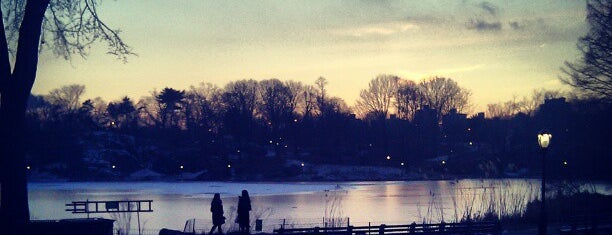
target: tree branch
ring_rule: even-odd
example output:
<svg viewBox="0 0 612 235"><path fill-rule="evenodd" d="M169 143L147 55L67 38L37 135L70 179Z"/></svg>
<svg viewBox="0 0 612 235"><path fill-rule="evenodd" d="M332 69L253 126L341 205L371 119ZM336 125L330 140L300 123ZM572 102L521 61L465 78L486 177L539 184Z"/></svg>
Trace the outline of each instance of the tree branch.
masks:
<svg viewBox="0 0 612 235"><path fill-rule="evenodd" d="M4 94L4 93L7 88L8 83L11 76L11 72L10 57L8 45L6 37L4 22L3 20L4 18L1 5L0 6L0 94Z"/></svg>

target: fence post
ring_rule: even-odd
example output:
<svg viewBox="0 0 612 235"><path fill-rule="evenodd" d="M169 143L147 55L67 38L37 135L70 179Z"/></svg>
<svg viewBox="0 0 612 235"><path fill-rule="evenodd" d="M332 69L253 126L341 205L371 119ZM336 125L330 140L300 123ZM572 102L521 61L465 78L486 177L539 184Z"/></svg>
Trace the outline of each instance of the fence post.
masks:
<svg viewBox="0 0 612 235"><path fill-rule="evenodd" d="M263 220L261 219L256 219L255 230L255 231L260 232L262 231L263 227Z"/></svg>
<svg viewBox="0 0 612 235"><path fill-rule="evenodd" d="M598 219L599 219L597 215L595 215L594 217L593 215L592 224L592 230L593 234L596 234L598 229L599 222Z"/></svg>
<svg viewBox="0 0 612 235"><path fill-rule="evenodd" d="M415 233L416 231L416 222L412 222L414 223L410 224L409 231L409 233Z"/></svg>
<svg viewBox="0 0 612 235"><path fill-rule="evenodd" d="M379 228L379 235L384 235L385 233L385 224L381 224Z"/></svg>
<svg viewBox="0 0 612 235"><path fill-rule="evenodd" d="M445 222L443 221L442 220L439 226L439 231L441 234L445 234Z"/></svg>
<svg viewBox="0 0 612 235"><path fill-rule="evenodd" d="M353 233L353 226L348 226L347 229L347 233L348 235L352 235Z"/></svg>
<svg viewBox="0 0 612 235"><path fill-rule="evenodd" d="M497 220L495 226L496 233L495 231L495 233L496 235L501 234L501 224L499 220Z"/></svg>
<svg viewBox="0 0 612 235"><path fill-rule="evenodd" d="M473 230L473 225L472 220L468 220L467 223L468 228L468 232L471 234Z"/></svg>

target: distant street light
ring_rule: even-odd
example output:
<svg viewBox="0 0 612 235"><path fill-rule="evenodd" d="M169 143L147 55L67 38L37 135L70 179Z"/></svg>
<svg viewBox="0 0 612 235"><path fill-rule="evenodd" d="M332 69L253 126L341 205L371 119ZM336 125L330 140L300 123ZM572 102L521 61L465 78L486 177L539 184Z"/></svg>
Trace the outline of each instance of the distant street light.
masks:
<svg viewBox="0 0 612 235"><path fill-rule="evenodd" d="M111 166L113 170L114 169L117 167L114 165Z"/></svg>
<svg viewBox="0 0 612 235"><path fill-rule="evenodd" d="M545 131L541 131L538 135L538 143L541 149L542 157L542 169L541 192L541 206L540 221L540 225L538 231L540 235L545 235L547 231L547 219L545 203L545 199L546 171L546 158L545 158L552 136L549 132Z"/></svg>
<svg viewBox="0 0 612 235"><path fill-rule="evenodd" d="M184 167L183 165L179 165L181 166L179 167L181 170L185 168Z"/></svg>
<svg viewBox="0 0 612 235"><path fill-rule="evenodd" d="M550 143L552 136L551 134L546 132L547 131L544 131L539 134L538 135L538 142L541 148L545 150L546 149L547 149Z"/></svg>
<svg viewBox="0 0 612 235"><path fill-rule="evenodd" d="M229 164L228 163L227 168L231 168L231 164Z"/></svg>
<svg viewBox="0 0 612 235"><path fill-rule="evenodd" d="M391 158L388 154L386 157L387 160L390 160Z"/></svg>

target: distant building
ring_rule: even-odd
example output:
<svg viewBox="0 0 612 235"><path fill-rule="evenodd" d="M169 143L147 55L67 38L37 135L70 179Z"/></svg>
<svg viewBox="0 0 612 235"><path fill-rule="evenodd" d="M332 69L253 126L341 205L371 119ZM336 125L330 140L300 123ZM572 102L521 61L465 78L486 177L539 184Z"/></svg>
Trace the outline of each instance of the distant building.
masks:
<svg viewBox="0 0 612 235"><path fill-rule="evenodd" d="M456 145L462 143L467 142L467 134L468 130L467 123L467 114L458 113L456 109L451 109L450 112L442 117L442 132L443 142L447 144L448 147L452 148Z"/></svg>
<svg viewBox="0 0 612 235"><path fill-rule="evenodd" d="M567 103L565 98L561 97L561 98L546 99L544 103L540 105L535 115L543 129L546 128L550 131L554 131L551 129L561 129L567 126L567 118L570 112L570 107L569 103Z"/></svg>
<svg viewBox="0 0 612 235"><path fill-rule="evenodd" d="M468 141L472 141L475 143L482 143L483 140L485 140L484 134L485 132L485 124L486 126L485 114L484 112L480 112L475 115L471 117L467 120L467 137Z"/></svg>
<svg viewBox="0 0 612 235"><path fill-rule="evenodd" d="M421 161L425 159L433 158L437 156L437 149L439 141L440 132L438 122L437 114L436 110L429 108L429 106L425 106L419 110L415 113L414 124L416 128L417 137L416 140L415 152L417 159Z"/></svg>

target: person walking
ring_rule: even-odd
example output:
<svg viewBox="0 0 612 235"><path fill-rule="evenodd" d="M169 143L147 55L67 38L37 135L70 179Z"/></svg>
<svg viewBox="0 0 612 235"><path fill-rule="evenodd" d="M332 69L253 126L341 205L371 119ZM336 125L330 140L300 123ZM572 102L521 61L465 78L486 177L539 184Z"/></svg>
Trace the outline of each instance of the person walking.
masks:
<svg viewBox="0 0 612 235"><path fill-rule="evenodd" d="M210 234L212 235L216 227L218 230L219 234L223 234L222 228L221 227L225 222L224 212L223 209L222 200L220 199L220 195L219 193L215 193L212 201L211 204L210 210L212 214L213 227L211 229L209 233Z"/></svg>
<svg viewBox="0 0 612 235"><path fill-rule="evenodd" d="M251 211L251 204L248 192L247 190L242 190L242 196L239 196L237 212L238 216L237 221L239 224L240 233L247 234L250 232L249 230L250 224L249 211Z"/></svg>

